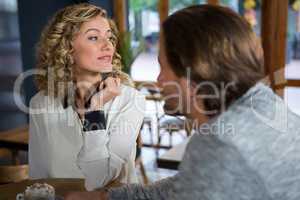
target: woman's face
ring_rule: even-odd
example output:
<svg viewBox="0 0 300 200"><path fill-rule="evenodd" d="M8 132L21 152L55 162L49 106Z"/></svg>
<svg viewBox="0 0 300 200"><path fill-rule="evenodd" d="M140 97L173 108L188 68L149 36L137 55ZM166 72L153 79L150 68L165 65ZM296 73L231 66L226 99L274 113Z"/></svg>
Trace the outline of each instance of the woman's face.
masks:
<svg viewBox="0 0 300 200"><path fill-rule="evenodd" d="M75 63L76 70L80 72L84 72L85 71L95 73L104 72L108 72L112 71L112 60L115 49L112 43L112 31L110 27L109 23L107 19L101 16L97 16L89 21L82 24L82 25L78 34L75 38L73 42L74 53L73 55Z"/></svg>

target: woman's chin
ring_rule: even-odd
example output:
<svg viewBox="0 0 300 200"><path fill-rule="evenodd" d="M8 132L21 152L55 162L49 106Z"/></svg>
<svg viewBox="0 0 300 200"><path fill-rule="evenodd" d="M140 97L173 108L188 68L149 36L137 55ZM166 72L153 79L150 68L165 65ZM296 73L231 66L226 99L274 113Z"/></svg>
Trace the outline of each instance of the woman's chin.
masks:
<svg viewBox="0 0 300 200"><path fill-rule="evenodd" d="M96 66L83 68L83 66L80 71L82 72L87 71L93 73L105 73L110 72L114 69L113 68L112 66L106 66L108 65L104 66L103 65L101 66Z"/></svg>
<svg viewBox="0 0 300 200"><path fill-rule="evenodd" d="M98 72L102 73L105 73L112 72L112 68L110 69L103 69Z"/></svg>
<svg viewBox="0 0 300 200"><path fill-rule="evenodd" d="M104 73L111 72L113 70L112 66L106 67L108 66L103 67L102 65L101 67L99 67L92 69L94 72Z"/></svg>
<svg viewBox="0 0 300 200"><path fill-rule="evenodd" d="M106 65L104 66L99 66L97 70L98 72L102 73L111 72L113 70L113 66L111 65Z"/></svg>

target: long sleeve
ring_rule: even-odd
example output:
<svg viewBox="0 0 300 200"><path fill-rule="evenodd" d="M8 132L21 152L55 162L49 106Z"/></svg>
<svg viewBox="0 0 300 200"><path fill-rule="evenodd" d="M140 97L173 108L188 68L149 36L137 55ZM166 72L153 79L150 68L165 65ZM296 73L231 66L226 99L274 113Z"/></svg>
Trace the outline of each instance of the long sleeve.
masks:
<svg viewBox="0 0 300 200"><path fill-rule="evenodd" d="M106 129L92 130L83 132L83 145L77 160L77 164L84 174L85 178L85 185L87 190L91 190L102 187L119 176L124 165L130 158L131 153L135 150L136 140L144 115L145 98L136 91L132 90L133 91L124 105L118 110L109 110L111 117L108 121Z"/></svg>
<svg viewBox="0 0 300 200"><path fill-rule="evenodd" d="M30 114L29 125L29 177L34 179L37 178L46 178L48 177L47 170L47 165L48 167L47 160L47 144L43 144L43 135L41 134L45 133L44 127L40 127L42 126L41 120L42 114Z"/></svg>
<svg viewBox="0 0 300 200"><path fill-rule="evenodd" d="M165 200L163 199L169 200L172 195L175 194L174 187L174 183L178 182L178 174L176 175L159 181L155 183L151 184L147 186L143 186L138 184L132 184L128 185L118 188L110 189L109 192L109 199L112 200L120 200L118 199L127 200L143 199L156 200Z"/></svg>
<svg viewBox="0 0 300 200"><path fill-rule="evenodd" d="M196 200L217 200L221 199L226 200L254 200L259 199L270 200L269 194L260 176L250 168L235 147L223 143L215 139L214 136L206 136L194 135L189 143L181 166L177 175L174 177L159 181L149 186L130 185L109 190L109 200L136 200L140 199L159 200Z"/></svg>
<svg viewBox="0 0 300 200"><path fill-rule="evenodd" d="M112 175L108 173L109 168L111 168L109 161L109 157L110 157L107 146L108 140L108 136L106 130L95 130L91 131L87 131L83 133L83 145L78 155L77 164L83 173L85 177L85 186L88 191L92 190L98 187L100 187L108 183L112 179ZM113 170L118 174L118 167Z"/></svg>

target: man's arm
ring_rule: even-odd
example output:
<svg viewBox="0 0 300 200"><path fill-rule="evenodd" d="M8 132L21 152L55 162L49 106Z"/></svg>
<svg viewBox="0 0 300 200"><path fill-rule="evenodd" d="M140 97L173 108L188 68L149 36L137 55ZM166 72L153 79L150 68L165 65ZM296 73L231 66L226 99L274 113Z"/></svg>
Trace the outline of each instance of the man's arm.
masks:
<svg viewBox="0 0 300 200"><path fill-rule="evenodd" d="M128 185L120 188L110 189L107 195L109 200L136 200L140 199L157 200L193 200L197 199L202 200L216 200L220 199L227 200L238 200L243 199L247 200L260 199L269 200L270 198L263 181L257 172L250 168L245 160L234 146L219 140L214 135L206 135L194 134L187 147L186 152L178 173L176 176L160 181L148 186L132 185ZM98 194L98 199L101 197Z"/></svg>
<svg viewBox="0 0 300 200"><path fill-rule="evenodd" d="M119 188L103 189L101 191L85 192L72 192L67 194L64 199L67 200L114 200L118 200L123 199L121 200L132 199L150 199L157 200L168 199L169 194L172 193L172 185L176 178L176 176L167 178L152 184L148 186L144 186L136 184L133 184L120 187Z"/></svg>
<svg viewBox="0 0 300 200"><path fill-rule="evenodd" d="M247 200L260 199L269 200L270 198L263 181L257 172L251 168L235 146L229 143L225 143L213 135L194 134L190 140L185 153L182 163L179 168L179 172L176 176L160 181L148 186L134 185L130 185L115 189L111 189L108 194L109 200L138 200L142 199L157 200L196 200L216 200L220 199L227 200L238 200L243 199Z"/></svg>
<svg viewBox="0 0 300 200"><path fill-rule="evenodd" d="M144 186L137 184L132 184L117 188L113 188L108 190L108 199L113 200L117 200L121 199L124 200L145 199L161 200L168 199L173 199L169 197L175 192L174 189L174 183L177 182L178 176L179 175L175 175L175 176L167 178L146 186Z"/></svg>

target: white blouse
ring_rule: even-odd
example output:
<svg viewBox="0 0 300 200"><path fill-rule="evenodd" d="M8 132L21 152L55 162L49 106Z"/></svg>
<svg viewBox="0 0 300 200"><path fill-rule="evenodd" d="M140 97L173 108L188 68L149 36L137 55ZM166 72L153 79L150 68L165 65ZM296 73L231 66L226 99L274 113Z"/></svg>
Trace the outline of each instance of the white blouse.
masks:
<svg viewBox="0 0 300 200"><path fill-rule="evenodd" d="M117 180L122 183L137 183L135 171L136 140L144 117L145 109L145 97L132 87L121 85L121 95L106 103L104 107L104 112L106 116L106 129L89 131L84 132L81 121L71 105L64 108L62 102L48 96L44 96L42 92L37 93L30 101L30 126L29 149L29 174L31 178L85 178L85 185L87 190L91 190L104 186L113 180Z"/></svg>

